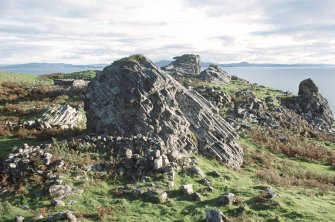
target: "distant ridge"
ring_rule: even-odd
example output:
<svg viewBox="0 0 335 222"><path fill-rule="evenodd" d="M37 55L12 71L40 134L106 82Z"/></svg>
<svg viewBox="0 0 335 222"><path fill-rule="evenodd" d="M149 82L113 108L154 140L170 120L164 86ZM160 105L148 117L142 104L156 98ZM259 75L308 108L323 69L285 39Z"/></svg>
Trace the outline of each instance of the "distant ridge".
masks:
<svg viewBox="0 0 335 222"><path fill-rule="evenodd" d="M331 64L303 64L305 63L297 64L283 64L263 63L250 63L246 62L234 63L229 63L225 64L212 62L203 62L201 63L202 67L207 67L211 64L215 64L224 67L335 67L335 65ZM161 60L154 63L160 67L165 66L172 62L172 60Z"/></svg>
<svg viewBox="0 0 335 222"><path fill-rule="evenodd" d="M67 68L102 68L108 65L106 64L95 64L81 65L77 65L62 63L29 63L25 64L18 64L4 65L0 65L0 68L5 69L43 69L58 68L62 69Z"/></svg>
<svg viewBox="0 0 335 222"><path fill-rule="evenodd" d="M30 70L28 69L37 70L59 70L60 72L65 69L81 69L79 70L94 69L101 70L109 64L96 64L78 65L62 63L28 63L26 64L12 64L8 65L4 64L0 65L0 70L4 71L19 70ZM223 67L335 67L335 65L327 64L279 64L265 63L263 64L243 62L237 63L231 63L223 64L212 62L201 62L202 67L207 67L211 64L216 64ZM165 66L172 62L171 60L161 60L154 63L160 67Z"/></svg>

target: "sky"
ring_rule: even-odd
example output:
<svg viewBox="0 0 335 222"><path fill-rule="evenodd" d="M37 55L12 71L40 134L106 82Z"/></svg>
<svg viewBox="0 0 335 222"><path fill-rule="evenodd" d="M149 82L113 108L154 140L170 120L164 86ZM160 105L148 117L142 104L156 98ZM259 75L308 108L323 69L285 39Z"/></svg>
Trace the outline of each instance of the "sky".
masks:
<svg viewBox="0 0 335 222"><path fill-rule="evenodd" d="M175 56L188 53L200 55L203 61L222 63L229 63L245 61L255 63L312 63L335 64L335 0L329 0L207 0L64 0L50 1L46 0L0 0L0 64L11 64L37 62L56 62L78 64L110 63L115 60L133 54L143 54L154 61L165 60L171 60Z"/></svg>

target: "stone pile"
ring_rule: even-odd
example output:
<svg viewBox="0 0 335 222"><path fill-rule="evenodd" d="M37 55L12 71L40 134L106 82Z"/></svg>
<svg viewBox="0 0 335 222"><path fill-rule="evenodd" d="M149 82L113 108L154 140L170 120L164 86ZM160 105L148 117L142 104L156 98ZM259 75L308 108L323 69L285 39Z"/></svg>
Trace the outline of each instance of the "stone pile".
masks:
<svg viewBox="0 0 335 222"><path fill-rule="evenodd" d="M221 67L217 65L211 64L209 67L201 72L199 78L202 80L212 83L220 83L218 84L225 83L229 83L231 79L231 78L226 71L224 71Z"/></svg>
<svg viewBox="0 0 335 222"><path fill-rule="evenodd" d="M216 107L220 109L221 108L232 105L232 99L230 95L228 93L220 91L214 91L222 89L219 87L208 87L203 86L193 89L196 90L198 92L211 102Z"/></svg>
<svg viewBox="0 0 335 222"><path fill-rule="evenodd" d="M3 188L10 184L19 184L20 181L24 180L30 176L28 175L37 175L41 177L46 180L54 181L58 179L56 175L53 174L53 170L60 169L65 165L63 161L53 159L53 155L45 151L45 148L49 147L49 144L43 144L40 146L31 146L24 144L21 148L17 148L15 152L9 154L7 158L2 162L1 171L1 177L3 177L2 184L1 184ZM42 164L46 167L39 168Z"/></svg>
<svg viewBox="0 0 335 222"><path fill-rule="evenodd" d="M78 138L76 142L77 146L85 145L108 153L111 164L120 164L120 173L128 176L133 175L140 175L141 172L146 172L147 174L153 171L167 173L171 177L170 181L173 181L174 177L174 170L175 166L185 166L190 164L191 160L186 156L188 152L181 150L180 151L174 150L165 154L162 151L162 144L151 138L141 135L126 137L100 136L86 136L80 139Z"/></svg>
<svg viewBox="0 0 335 222"><path fill-rule="evenodd" d="M43 129L58 128L62 129L77 128L82 128L86 123L86 117L82 111L81 112L79 108L75 108L69 105L65 105L60 107L55 107L48 109L36 120L30 120L23 122L22 126L29 129L35 128L36 129Z"/></svg>
<svg viewBox="0 0 335 222"><path fill-rule="evenodd" d="M237 136L232 127L218 114L218 110L210 102L194 91L190 91L184 87L173 78L157 67L149 60L142 56L133 56L116 61L112 65L107 67L91 81L86 92L85 107L87 118L87 128L90 133L97 135L110 135L116 137L130 137L141 134L160 145L159 154L168 156L175 152L188 153L200 151L205 154L214 157L223 163L233 167L239 168L243 160L243 152L240 146L234 141Z"/></svg>
<svg viewBox="0 0 335 222"><path fill-rule="evenodd" d="M186 55L178 56L173 58L175 61L172 62L168 65L160 68L163 70L167 72L168 74L173 75L186 75L197 76L199 75L201 70L200 57L199 55L185 54Z"/></svg>

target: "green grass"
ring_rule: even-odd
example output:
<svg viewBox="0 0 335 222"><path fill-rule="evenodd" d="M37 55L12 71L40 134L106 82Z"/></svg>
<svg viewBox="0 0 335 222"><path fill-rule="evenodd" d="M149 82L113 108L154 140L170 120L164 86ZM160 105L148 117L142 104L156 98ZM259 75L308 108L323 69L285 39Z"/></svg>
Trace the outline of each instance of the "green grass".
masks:
<svg viewBox="0 0 335 222"><path fill-rule="evenodd" d="M40 81L39 80L37 75L27 74L23 74L8 72L4 72L0 71L0 83L9 81L12 82L28 82L32 83L38 81Z"/></svg>
<svg viewBox="0 0 335 222"><path fill-rule="evenodd" d="M154 178L153 183L164 188L168 193L171 200L163 204L153 203L145 199L132 197L131 190L119 196L115 191L117 187L127 190L125 187L132 182L128 181L99 180L99 179L88 180L72 177L66 174L62 175L64 182L79 189L83 189L85 193L65 198L66 207L53 207L48 197L35 198L30 194L18 195L14 198L7 196L0 198L0 221L11 221L15 214L19 214L31 218L37 215L40 208L47 207L49 214L66 210L71 210L76 213L98 213L101 208L111 208L113 212L101 218L86 219L82 221L140 221L165 221L204 221L206 210L210 208L218 208L233 221L332 221L335 201L333 197L334 191L319 196L315 190L302 187L275 187L277 194L275 201L256 202L253 198L261 192L260 187L269 185L256 178L252 170L243 169L239 171L230 170L217 162L197 154L195 157L200 168L209 175L211 171L216 170L221 176L220 178L208 177L212 182L212 186L216 189L211 193L203 194L202 202L196 202L185 196L178 191L180 185L192 183L195 191L199 191L206 186L198 177L181 172L177 174L174 188L168 188L162 177ZM232 192L243 199L245 203L238 205L220 206L217 202L217 197L226 192ZM28 205L31 210L23 210L18 207L22 205ZM137 186L152 186L151 183L138 183ZM70 200L78 201L73 205L69 205ZM88 178L93 177L93 174L89 174Z"/></svg>
<svg viewBox="0 0 335 222"><path fill-rule="evenodd" d="M37 145L41 143L41 142L34 138L23 138L25 139L19 138L0 138L0 159L4 158L12 149L13 147L17 147L21 146L26 143L30 145Z"/></svg>

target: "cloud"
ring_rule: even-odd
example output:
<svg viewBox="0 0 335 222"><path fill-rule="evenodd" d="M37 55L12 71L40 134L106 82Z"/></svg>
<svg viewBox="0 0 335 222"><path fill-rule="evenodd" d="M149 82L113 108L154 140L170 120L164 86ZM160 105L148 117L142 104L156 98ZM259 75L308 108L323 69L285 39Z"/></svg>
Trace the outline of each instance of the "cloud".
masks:
<svg viewBox="0 0 335 222"><path fill-rule="evenodd" d="M118 1L114 0L62 0L56 1L34 0L1 0L0 41L0 64L9 63L38 62L62 62L82 64L89 63L109 63L118 58L136 53L142 53L154 60L169 59L176 55L184 53L196 53L202 56L203 60L217 62L238 62L242 61L257 62L290 63L301 62L334 63L335 41L333 37L335 33L335 1L329 0L318 1L310 0L271 0L267 1L255 0L238 1L234 0L145 0L141 1L133 0Z"/></svg>

